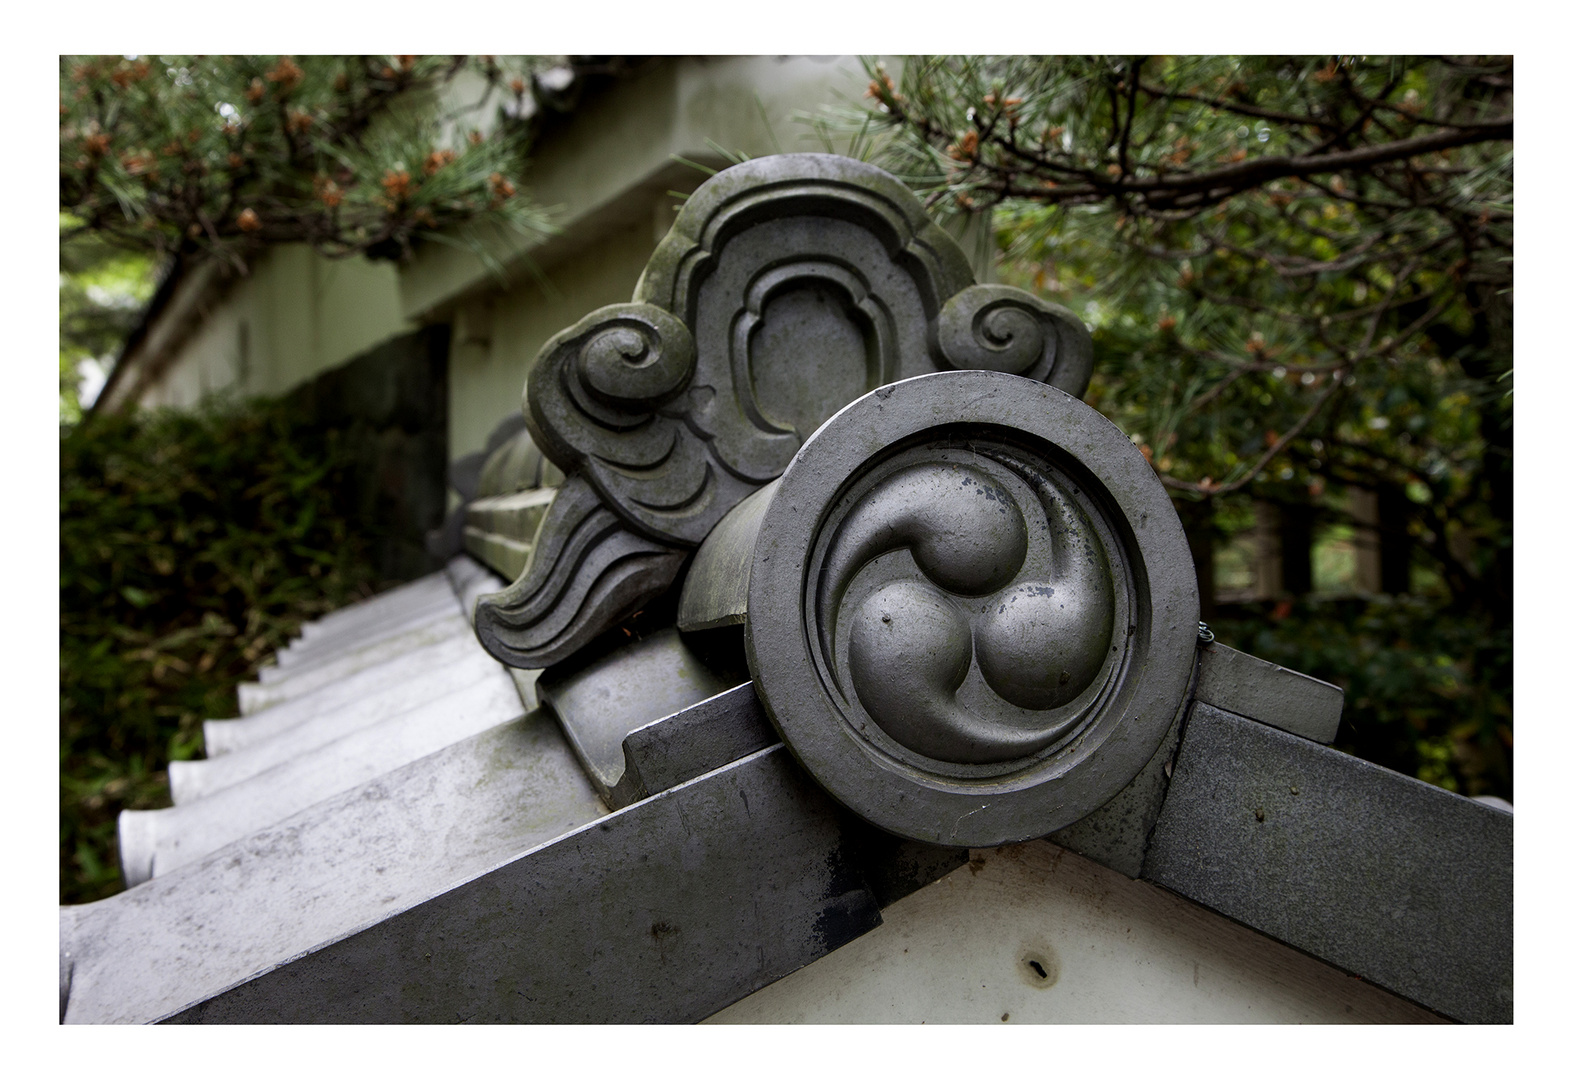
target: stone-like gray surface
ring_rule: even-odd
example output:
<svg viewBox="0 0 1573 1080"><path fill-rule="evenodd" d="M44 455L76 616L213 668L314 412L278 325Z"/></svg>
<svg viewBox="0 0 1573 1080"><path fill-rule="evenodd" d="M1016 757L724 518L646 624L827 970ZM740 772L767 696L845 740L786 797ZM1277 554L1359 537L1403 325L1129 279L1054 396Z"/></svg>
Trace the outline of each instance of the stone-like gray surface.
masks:
<svg viewBox="0 0 1573 1080"><path fill-rule="evenodd" d="M561 482L562 474L541 453L526 430L524 416L516 412L501 422L488 441L488 449L479 465L473 490L460 492L467 501L508 495L531 489L550 488Z"/></svg>
<svg viewBox="0 0 1573 1080"><path fill-rule="evenodd" d="M123 873L129 886L198 859L214 850L294 814L319 801L369 781L389 771L523 713L513 681L497 669L483 677L482 689L450 704L441 700L351 733L306 756L295 757L201 799L163 810L121 812L120 844Z"/></svg>
<svg viewBox="0 0 1573 1080"><path fill-rule="evenodd" d="M496 576L491 571L465 555L461 554L449 560L443 570L455 592L461 592L470 583L478 579Z"/></svg>
<svg viewBox="0 0 1573 1080"><path fill-rule="evenodd" d="M716 525L695 554L686 577L678 609L677 625L683 631L695 631L740 624L745 621L751 567L760 524L779 481L773 481L744 499Z"/></svg>
<svg viewBox="0 0 1573 1080"><path fill-rule="evenodd" d="M745 683L629 732L621 742L625 769L610 793L609 804L617 809L661 792L780 741L759 704L751 683Z"/></svg>
<svg viewBox="0 0 1573 1080"><path fill-rule="evenodd" d="M399 658L415 649L460 636L470 638L471 626L455 607L452 614L335 658L321 665L309 667L298 674L287 675L274 682L241 684L236 689L242 715L249 715L339 682L356 673Z"/></svg>
<svg viewBox="0 0 1573 1080"><path fill-rule="evenodd" d="M533 546L531 542L465 525L461 533L464 549L475 557L511 580L521 575L528 565Z"/></svg>
<svg viewBox="0 0 1573 1080"><path fill-rule="evenodd" d="M611 794L614 810L654 795L755 752L780 743L749 682L629 733L622 743L627 769ZM882 907L939 878L967 861L966 849L945 848L896 837L849 816L846 825L872 893Z"/></svg>
<svg viewBox="0 0 1573 1080"><path fill-rule="evenodd" d="M623 742L630 732L712 697L734 684L709 668L692 652L676 628L667 628L616 650L574 670L545 672L536 686L541 702L559 717L567 737L598 791L612 805L613 792L624 772Z"/></svg>
<svg viewBox="0 0 1573 1080"><path fill-rule="evenodd" d="M1325 745L1334 742L1345 697L1342 688L1212 641L1199 647L1196 699L1228 712L1251 718Z"/></svg>
<svg viewBox="0 0 1573 1080"><path fill-rule="evenodd" d="M504 663L536 667L560 660L668 588L685 558L741 499L782 473L801 444L842 406L872 389L910 377L957 368L1010 372L1081 394L1090 375L1091 341L1086 327L1070 312L1013 287L975 284L965 254L896 178L864 162L829 155L783 154L742 163L710 179L692 195L645 268L632 302L601 307L545 343L529 374L525 418L536 445L568 474L563 491L582 485L584 498L558 499L547 512L540 543L596 529L598 545L666 544L646 552L649 573L631 573L626 559L566 560L535 555L524 579L482 606L477 623L487 648ZM572 622L550 635L541 633L531 599L544 591L579 597L568 610ZM602 529L615 521L622 534Z"/></svg>
<svg viewBox="0 0 1573 1080"><path fill-rule="evenodd" d="M302 627L301 645L311 644L341 635L352 635L421 605L445 594L446 574L436 572L357 603L337 610Z"/></svg>
<svg viewBox="0 0 1573 1080"><path fill-rule="evenodd" d="M175 761L169 763L169 780L172 799L177 807L232 786L292 760L333 751L331 744L367 727L404 716L407 723L441 725L460 717L483 714L489 709L527 707L502 693L502 683L512 684L499 665L487 658L489 669L462 665L432 674L438 678L454 672L463 676L450 691L431 700L406 699L392 703L379 715L362 710L345 710L317 718L235 752L204 761Z"/></svg>
<svg viewBox="0 0 1573 1080"><path fill-rule="evenodd" d="M144 1023L222 990L228 985L445 891L605 813L550 716L538 712L479 734L339 795L211 853L208 857L99 902L60 909L61 974L71 983L63 1018L70 1023Z"/></svg>
<svg viewBox="0 0 1573 1080"><path fill-rule="evenodd" d="M958 371L922 376L879 389L846 407L809 439L783 475L759 528L750 578L746 643L757 694L792 752L837 799L880 828L924 842L968 847L1032 838L1072 825L1118 795L1156 754L1189 690L1196 642L1197 586L1188 546L1172 505L1149 465L1120 431L1096 411L1051 386L998 372Z"/></svg>
<svg viewBox="0 0 1573 1080"><path fill-rule="evenodd" d="M600 497L584 478L574 475L560 486L534 543L525 575L501 591L481 597L474 611L477 635L488 652L508 666L539 669L566 659L604 631L642 607L645 601L664 592L677 577L689 552L635 532L602 504Z"/></svg>
<svg viewBox="0 0 1573 1080"><path fill-rule="evenodd" d="M449 574L462 614L473 626L476 601L481 596L503 587L506 583L493 572L466 557L460 557L449 564Z"/></svg>
<svg viewBox="0 0 1573 1080"><path fill-rule="evenodd" d="M298 636L277 654L281 666L298 663L322 652L363 640L365 635L378 633L391 622L397 623L444 600L453 594L452 577L444 570L426 576L302 625ZM335 625L327 620L351 612L355 614L355 619Z"/></svg>
<svg viewBox="0 0 1573 1080"><path fill-rule="evenodd" d="M465 548L478 559L495 569L507 581L515 580L524 570L540 523L556 492L555 488L536 488L476 499L465 507Z"/></svg>
<svg viewBox="0 0 1573 1080"><path fill-rule="evenodd" d="M1330 963L1457 1020L1508 1024L1513 1018L1513 816L1245 718L1199 703L1192 710L1141 876Z"/></svg>
<svg viewBox="0 0 1573 1080"><path fill-rule="evenodd" d="M229 753L313 720L350 712L363 716L390 716L402 702L421 703L435 698L492 669L495 662L483 654L472 641L461 635L412 651L313 692L239 719L206 721L203 726L205 750L209 758Z"/></svg>
<svg viewBox="0 0 1573 1080"><path fill-rule="evenodd" d="M293 653L279 652L277 665L261 668L257 680L265 685L283 680L377 645L384 641L436 621L454 616L458 611L457 600L451 591L447 595L438 597L417 609L381 620L376 627L365 629L358 634L334 638L307 651Z"/></svg>
<svg viewBox="0 0 1573 1080"><path fill-rule="evenodd" d="M843 836L841 815L778 745L608 816L347 937L327 943L170 1018L178 1022L397 1023L422 1022L682 1022L700 1019L879 925L878 907Z"/></svg>
<svg viewBox="0 0 1573 1080"><path fill-rule="evenodd" d="M1049 836L1054 843L1132 878L1139 877L1146 855L1149 839L1161 811L1168 786L1168 777L1182 728L1183 709L1176 717L1157 751L1132 781L1108 802L1076 823Z"/></svg>

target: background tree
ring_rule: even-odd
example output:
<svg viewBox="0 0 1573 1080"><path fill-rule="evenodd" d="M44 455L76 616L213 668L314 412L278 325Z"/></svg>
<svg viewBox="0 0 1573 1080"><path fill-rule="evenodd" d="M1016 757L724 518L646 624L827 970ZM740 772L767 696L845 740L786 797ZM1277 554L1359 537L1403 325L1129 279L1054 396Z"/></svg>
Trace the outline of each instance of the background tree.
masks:
<svg viewBox="0 0 1573 1080"><path fill-rule="evenodd" d="M1347 491L1376 492L1383 538L1385 592L1410 593L1411 578L1435 582L1434 598L1273 606L1231 626L1237 642L1348 685L1347 748L1469 793L1510 793L1511 639L1512 60L1492 58L924 58L906 60L899 82L870 63L869 110L843 109L829 126L858 131L860 152L902 175L938 213L988 213L1005 255L1004 278L1063 297L1093 324L1098 360L1088 399L1132 435L1176 497L1205 573L1212 538L1265 501L1287 510L1287 542L1308 537L1310 520L1348 520Z"/></svg>
<svg viewBox="0 0 1573 1080"><path fill-rule="evenodd" d="M335 434L314 428L283 402L230 402L185 413L163 410L111 414L62 431L60 502L60 900L68 904L98 899L121 888L114 845L119 811L168 806L167 762L198 756L204 718L235 714L235 687L299 632L301 624L388 585L378 577L367 520L343 493L355 490L355 461Z"/></svg>
<svg viewBox="0 0 1573 1080"><path fill-rule="evenodd" d="M305 241L327 256L397 257L418 237L453 243L452 231L470 235L487 224L539 230L546 224L538 209L517 194L528 131L525 105L536 60L521 60L511 70L490 57L241 57L61 58L60 205L78 221L63 239L86 233L120 247L165 256L199 251L236 263L265 244ZM437 107L436 93L462 77L477 99L447 113ZM487 107L503 110L503 121L494 127Z"/></svg>
<svg viewBox="0 0 1573 1080"><path fill-rule="evenodd" d="M489 242L502 232L544 232L547 216L523 194L521 176L532 134L555 98L541 77L561 64L551 58L274 56L166 56L162 57L62 57L60 69L61 346L63 422L77 419L76 386L86 359L105 367L152 292L154 276L177 260L218 259L234 273L246 273L247 261L272 243L306 243L327 257L403 258L420 242L462 244L487 259Z"/></svg>

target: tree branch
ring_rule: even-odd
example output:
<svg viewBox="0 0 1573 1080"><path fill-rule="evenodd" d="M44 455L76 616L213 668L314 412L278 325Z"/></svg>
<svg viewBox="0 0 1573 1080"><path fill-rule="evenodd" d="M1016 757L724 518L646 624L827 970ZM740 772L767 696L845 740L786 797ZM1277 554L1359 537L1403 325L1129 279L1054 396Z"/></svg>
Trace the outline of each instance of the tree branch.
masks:
<svg viewBox="0 0 1573 1080"><path fill-rule="evenodd" d="M1118 183L1100 181L1090 176L1088 182L1078 185L1064 185L1030 193L1038 201L1048 203L1071 203L1104 198L1117 193L1138 196L1148 208L1167 208L1221 201L1229 196L1276 179L1305 179L1325 173L1368 168L1442 150L1512 138L1512 120L1466 130L1454 129L1333 153L1256 158L1205 172L1131 179ZM1011 171L985 165L989 170L999 174Z"/></svg>
<svg viewBox="0 0 1573 1080"><path fill-rule="evenodd" d="M1341 383L1335 381L1284 435L1271 445L1244 474L1232 481L1220 485L1209 481L1197 482L1184 481L1167 476L1161 477L1163 484L1170 488L1215 496L1229 493L1241 489L1257 476L1275 457L1306 429L1327 403L1341 388Z"/></svg>

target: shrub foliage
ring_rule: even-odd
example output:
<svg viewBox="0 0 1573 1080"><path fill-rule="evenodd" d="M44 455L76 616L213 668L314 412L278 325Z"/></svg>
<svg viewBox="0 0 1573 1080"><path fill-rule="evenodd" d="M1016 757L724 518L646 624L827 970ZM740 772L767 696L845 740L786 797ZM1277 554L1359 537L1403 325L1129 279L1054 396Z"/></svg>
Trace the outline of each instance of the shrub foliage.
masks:
<svg viewBox="0 0 1573 1080"><path fill-rule="evenodd" d="M379 583L369 557L373 530L336 494L347 486L351 466L335 435L305 427L276 402L218 405L193 415L161 412L96 417L61 434L60 752L61 764L60 902L92 901L119 890L114 828L119 810L169 806L166 763L198 755L203 719L237 716L235 688L308 620L377 591Z"/></svg>

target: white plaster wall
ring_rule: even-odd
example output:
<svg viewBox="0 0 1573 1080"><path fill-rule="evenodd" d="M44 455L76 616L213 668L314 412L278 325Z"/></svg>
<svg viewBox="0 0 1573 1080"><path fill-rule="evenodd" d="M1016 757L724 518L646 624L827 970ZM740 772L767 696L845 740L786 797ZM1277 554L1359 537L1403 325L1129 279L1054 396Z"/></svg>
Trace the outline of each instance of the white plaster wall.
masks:
<svg viewBox="0 0 1573 1080"><path fill-rule="evenodd" d="M690 191L705 175L676 164L677 157L719 166L726 162L711 143L729 152L757 156L780 152L823 151L823 145L794 116L833 102L837 93L859 101L868 82L856 57L740 57L685 58L661 65L583 104L567 127L554 133L534 155L527 179L533 198L554 212L554 221L571 237L585 223L615 210L633 189L652 184L655 190L639 193L643 203L675 185ZM401 288L405 314L419 319L441 311L475 291L490 291L490 274L473 252L433 244L402 272ZM560 243L537 244L522 238L503 238L492 253L507 265L542 246L549 251ZM676 185L669 180L674 172L681 176Z"/></svg>
<svg viewBox="0 0 1573 1080"><path fill-rule="evenodd" d="M1143 881L1134 881L1043 840L973 853L972 863L885 909L883 926L716 1014L711 1023L1435 1023L1438 1016Z"/></svg>

